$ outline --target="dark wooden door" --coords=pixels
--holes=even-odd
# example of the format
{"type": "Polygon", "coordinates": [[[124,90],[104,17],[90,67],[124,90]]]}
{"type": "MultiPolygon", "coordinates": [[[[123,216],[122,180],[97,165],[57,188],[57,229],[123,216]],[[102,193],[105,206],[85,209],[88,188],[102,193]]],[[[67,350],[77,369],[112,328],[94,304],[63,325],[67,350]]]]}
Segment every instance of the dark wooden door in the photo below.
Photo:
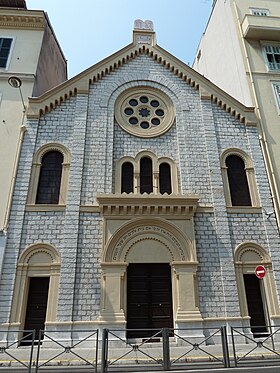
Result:
{"type": "Polygon", "coordinates": [[[267,333],[267,329],[264,311],[264,307],[262,298],[261,294],[260,281],[254,274],[244,274],[244,281],[247,301],[248,311],[251,318],[250,322],[253,335],[257,337],[264,334],[262,333],[267,333]]]}
{"type": "Polygon", "coordinates": [[[38,339],[39,335],[39,330],[44,328],[46,313],[48,297],[49,285],[49,277],[31,277],[29,280],[29,288],[27,304],[25,321],[24,330],[36,330],[35,339],[38,339]]]}
{"type": "MultiPolygon", "coordinates": [[[[171,268],[169,264],[129,264],[127,274],[127,329],[161,329],[166,327],[173,328],[172,296],[171,277],[171,268]]],[[[140,331],[128,331],[127,337],[148,337],[154,334],[156,331],[145,330],[140,331]]]]}

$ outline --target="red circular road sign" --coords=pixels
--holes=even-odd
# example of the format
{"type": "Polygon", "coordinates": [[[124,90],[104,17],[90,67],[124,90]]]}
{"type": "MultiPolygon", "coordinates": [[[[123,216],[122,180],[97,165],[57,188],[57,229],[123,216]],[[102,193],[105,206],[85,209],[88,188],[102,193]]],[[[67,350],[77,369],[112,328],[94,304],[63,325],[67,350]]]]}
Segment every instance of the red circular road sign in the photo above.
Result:
{"type": "Polygon", "coordinates": [[[259,265],[255,268],[255,272],[256,276],[260,279],[263,279],[264,278],[266,274],[266,270],[264,266],[260,265],[259,265]]]}

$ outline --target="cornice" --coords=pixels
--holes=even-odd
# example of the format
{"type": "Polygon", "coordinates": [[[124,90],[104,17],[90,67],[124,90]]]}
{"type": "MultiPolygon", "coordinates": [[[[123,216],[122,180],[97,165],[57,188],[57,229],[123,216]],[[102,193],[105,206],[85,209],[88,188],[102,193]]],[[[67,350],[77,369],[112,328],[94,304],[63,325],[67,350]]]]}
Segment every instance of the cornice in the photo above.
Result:
{"type": "Polygon", "coordinates": [[[19,11],[17,12],[8,12],[0,8],[0,28],[21,29],[35,29],[44,30],[45,25],[44,16],[44,12],[34,12],[30,13],[30,11],[26,12],[19,11]]]}
{"type": "Polygon", "coordinates": [[[100,80],[131,60],[140,55],[147,55],[184,81],[200,93],[202,100],[210,100],[241,122],[250,126],[256,126],[258,121],[253,107],[247,107],[225,92],[200,74],[159,46],[145,45],[136,45],[132,43],[109,57],[108,57],[79,74],[39,97],[29,99],[29,108],[27,114],[27,118],[32,119],[38,119],[62,103],[78,93],[87,94],[91,84],[100,80]]]}
{"type": "Polygon", "coordinates": [[[140,195],[131,194],[127,195],[121,194],[97,194],[97,201],[99,205],[101,213],[105,216],[138,215],[150,215],[148,216],[159,215],[186,215],[193,216],[196,210],[199,198],[198,195],[153,195],[144,193],[140,195]]]}
{"type": "Polygon", "coordinates": [[[33,83],[35,78],[35,76],[34,74],[24,73],[2,71],[0,71],[0,80],[4,80],[4,81],[8,82],[8,78],[12,76],[16,76],[16,77],[21,79],[24,82],[29,82],[33,83]]]}

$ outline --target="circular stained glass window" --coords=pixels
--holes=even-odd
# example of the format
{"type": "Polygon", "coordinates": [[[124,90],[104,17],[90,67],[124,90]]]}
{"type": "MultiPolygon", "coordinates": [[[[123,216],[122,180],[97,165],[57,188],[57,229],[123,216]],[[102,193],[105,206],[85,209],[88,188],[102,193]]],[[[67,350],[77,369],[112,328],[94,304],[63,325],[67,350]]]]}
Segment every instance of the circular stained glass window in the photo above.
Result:
{"type": "Polygon", "coordinates": [[[126,91],[117,99],[116,104],[115,116],[118,123],[124,130],[134,135],[141,137],[154,137],[160,135],[168,130],[174,122],[175,114],[173,105],[169,97],[159,90],[147,87],[130,89],[126,91]]]}

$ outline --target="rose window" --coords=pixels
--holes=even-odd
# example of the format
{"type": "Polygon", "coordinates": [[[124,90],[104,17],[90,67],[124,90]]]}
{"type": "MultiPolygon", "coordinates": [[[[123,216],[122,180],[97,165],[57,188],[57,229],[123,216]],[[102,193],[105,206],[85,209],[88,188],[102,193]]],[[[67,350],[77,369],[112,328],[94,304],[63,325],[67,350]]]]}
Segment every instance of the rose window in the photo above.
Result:
{"type": "Polygon", "coordinates": [[[146,87],[148,88],[135,89],[127,91],[119,97],[116,103],[116,119],[120,126],[126,131],[134,135],[141,137],[152,137],[157,136],[167,131],[171,126],[174,120],[174,111],[172,101],[160,91],[146,87]]]}

